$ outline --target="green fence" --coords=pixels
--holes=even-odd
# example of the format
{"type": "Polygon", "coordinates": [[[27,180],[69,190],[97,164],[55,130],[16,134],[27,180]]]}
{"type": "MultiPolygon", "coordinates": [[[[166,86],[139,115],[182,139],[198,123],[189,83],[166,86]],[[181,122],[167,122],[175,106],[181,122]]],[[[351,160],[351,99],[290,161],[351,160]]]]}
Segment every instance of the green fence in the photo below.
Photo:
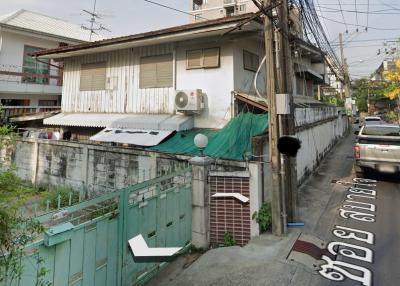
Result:
{"type": "Polygon", "coordinates": [[[19,280],[4,284],[0,286],[37,286],[37,272],[40,267],[44,267],[47,271],[42,280],[56,286],[111,286],[115,285],[120,286],[142,284],[166,263],[158,261],[138,261],[134,259],[128,245],[128,240],[140,233],[150,247],[184,247],[190,245],[191,235],[191,169],[188,165],[169,174],[134,185],[112,193],[108,193],[101,196],[37,218],[46,226],[47,231],[42,238],[25,249],[25,257],[20,261],[23,268],[23,275],[19,280]],[[39,258],[43,259],[43,263],[39,263],[39,258]]]}

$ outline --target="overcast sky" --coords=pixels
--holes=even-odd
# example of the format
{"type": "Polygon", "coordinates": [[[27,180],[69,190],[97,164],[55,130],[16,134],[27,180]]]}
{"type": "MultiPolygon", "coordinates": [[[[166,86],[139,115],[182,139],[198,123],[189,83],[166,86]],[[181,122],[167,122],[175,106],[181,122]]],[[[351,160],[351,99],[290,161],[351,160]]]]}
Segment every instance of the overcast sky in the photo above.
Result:
{"type": "MultiPolygon", "coordinates": [[[[396,47],[396,43],[389,41],[395,41],[400,36],[400,1],[394,0],[313,0],[325,26],[332,45],[336,48],[338,43],[338,33],[343,32],[346,41],[352,40],[345,45],[345,56],[350,66],[350,72],[353,79],[362,76],[368,75],[375,70],[386,56],[385,49],[396,47]],[[339,4],[340,2],[342,10],[348,10],[341,13],[339,4]],[[365,26],[369,26],[366,32],[365,26]]],[[[157,6],[142,0],[97,0],[97,11],[104,16],[100,20],[103,25],[110,29],[112,33],[104,32],[104,36],[113,36],[131,34],[187,23],[189,19],[188,15],[157,6]]],[[[20,9],[26,9],[56,17],[78,24],[88,24],[88,16],[83,13],[82,9],[93,10],[94,0],[0,0],[0,14],[5,14],[20,9]]],[[[187,12],[189,8],[189,0],[152,0],[187,12]]]]}

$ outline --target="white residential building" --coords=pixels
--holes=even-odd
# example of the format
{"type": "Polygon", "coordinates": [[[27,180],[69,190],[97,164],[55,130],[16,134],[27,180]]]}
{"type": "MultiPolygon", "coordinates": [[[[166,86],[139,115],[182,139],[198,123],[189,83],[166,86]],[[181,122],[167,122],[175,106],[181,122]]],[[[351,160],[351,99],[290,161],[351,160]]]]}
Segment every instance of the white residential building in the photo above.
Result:
{"type": "MultiPolygon", "coordinates": [[[[261,19],[254,19],[243,24],[243,20],[253,16],[253,14],[246,14],[189,24],[151,32],[110,39],[91,44],[83,44],[38,52],[34,56],[41,60],[62,60],[64,64],[64,83],[62,95],[62,113],[44,120],[45,125],[69,127],[78,133],[85,130],[92,134],[106,127],[175,131],[194,128],[221,128],[239,112],[249,110],[248,104],[256,107],[256,111],[266,112],[265,75],[265,68],[259,65],[264,57],[263,26],[261,19]],[[255,78],[258,89],[258,96],[254,86],[255,78]],[[238,24],[242,25],[240,29],[236,29],[238,24]],[[182,96],[181,90],[187,95],[182,96]]],[[[314,83],[325,81],[325,70],[321,51],[298,38],[294,45],[299,56],[295,62],[295,74],[293,78],[294,94],[312,99],[314,83]]]]}
{"type": "MultiPolygon", "coordinates": [[[[58,67],[62,65],[62,61],[57,62],[48,60],[38,61],[32,58],[30,54],[41,50],[88,42],[90,32],[83,30],[80,26],[58,19],[26,10],[20,10],[0,17],[0,100],[3,110],[3,119],[13,116],[41,111],[47,111],[59,108],[61,102],[62,72],[58,67]]],[[[103,37],[94,35],[93,40],[99,40],[103,37]]]]}
{"type": "Polygon", "coordinates": [[[193,22],[205,20],[209,20],[219,18],[237,15],[253,12],[257,12],[258,9],[251,0],[190,0],[190,13],[194,16],[191,16],[191,21],[193,22]]]}

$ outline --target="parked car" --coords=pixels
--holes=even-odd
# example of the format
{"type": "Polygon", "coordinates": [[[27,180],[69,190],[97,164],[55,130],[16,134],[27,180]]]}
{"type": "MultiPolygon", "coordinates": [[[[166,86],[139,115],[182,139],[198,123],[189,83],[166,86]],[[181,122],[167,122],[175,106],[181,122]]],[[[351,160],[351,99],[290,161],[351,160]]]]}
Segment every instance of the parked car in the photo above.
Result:
{"type": "Polygon", "coordinates": [[[367,124],[362,127],[358,133],[357,140],[354,146],[355,168],[357,176],[362,177],[364,172],[371,169],[381,172],[388,173],[395,173],[400,171],[400,128],[398,125],[384,124],[375,124],[377,125],[367,124]]]}
{"type": "Polygon", "coordinates": [[[361,128],[364,125],[372,125],[385,124],[381,117],[377,116],[368,116],[364,118],[363,123],[360,123],[359,127],[361,128]]]}

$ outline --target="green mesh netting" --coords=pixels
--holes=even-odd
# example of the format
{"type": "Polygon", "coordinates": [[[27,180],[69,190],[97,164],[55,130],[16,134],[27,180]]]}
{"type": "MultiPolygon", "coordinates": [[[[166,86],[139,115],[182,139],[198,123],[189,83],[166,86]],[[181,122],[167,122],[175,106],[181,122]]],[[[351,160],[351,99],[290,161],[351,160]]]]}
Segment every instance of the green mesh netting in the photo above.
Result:
{"type": "Polygon", "coordinates": [[[195,145],[193,140],[195,136],[200,133],[206,135],[210,141],[204,151],[204,154],[211,157],[233,160],[244,160],[246,153],[251,153],[251,139],[252,137],[263,133],[267,128],[267,114],[240,113],[236,117],[229,121],[227,125],[219,131],[207,129],[193,129],[193,130],[177,132],[174,136],[162,143],[156,146],[147,149],[151,150],[168,153],[192,155],[198,155],[199,151],[195,145]]]}

